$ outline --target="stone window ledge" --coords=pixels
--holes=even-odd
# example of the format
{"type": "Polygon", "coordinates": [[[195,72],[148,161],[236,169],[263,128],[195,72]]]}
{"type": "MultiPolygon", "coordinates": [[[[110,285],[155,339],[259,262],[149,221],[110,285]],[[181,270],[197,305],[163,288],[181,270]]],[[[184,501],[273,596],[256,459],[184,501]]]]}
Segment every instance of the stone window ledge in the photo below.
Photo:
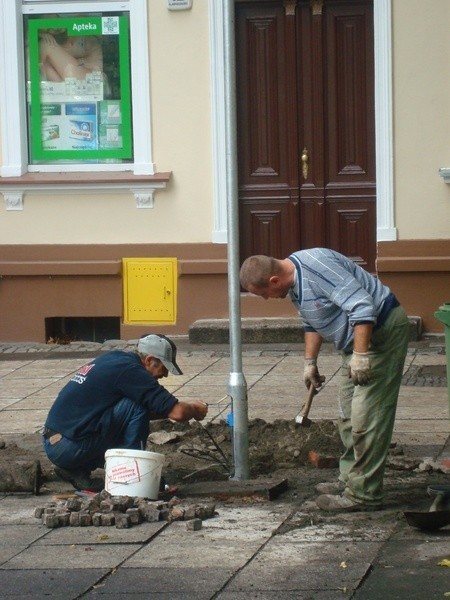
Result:
{"type": "Polygon", "coordinates": [[[6,210],[23,210],[23,197],[26,192],[49,195],[65,191],[72,193],[94,192],[99,193],[117,193],[130,192],[135,196],[136,208],[153,208],[155,190],[165,188],[171,176],[171,172],[163,172],[152,175],[135,175],[129,172],[107,172],[97,172],[29,173],[16,177],[0,177],[0,192],[4,197],[6,210]]]}

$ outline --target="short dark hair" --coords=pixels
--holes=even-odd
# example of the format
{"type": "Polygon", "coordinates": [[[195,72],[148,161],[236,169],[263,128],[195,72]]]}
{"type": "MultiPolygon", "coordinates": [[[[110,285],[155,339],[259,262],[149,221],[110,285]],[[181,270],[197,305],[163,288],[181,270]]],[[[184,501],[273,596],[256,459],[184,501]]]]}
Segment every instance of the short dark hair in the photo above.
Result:
{"type": "Polygon", "coordinates": [[[247,290],[250,285],[258,289],[263,289],[268,286],[269,280],[272,275],[280,273],[281,269],[278,260],[272,257],[264,255],[253,255],[244,260],[240,270],[240,282],[243,288],[247,290]]]}

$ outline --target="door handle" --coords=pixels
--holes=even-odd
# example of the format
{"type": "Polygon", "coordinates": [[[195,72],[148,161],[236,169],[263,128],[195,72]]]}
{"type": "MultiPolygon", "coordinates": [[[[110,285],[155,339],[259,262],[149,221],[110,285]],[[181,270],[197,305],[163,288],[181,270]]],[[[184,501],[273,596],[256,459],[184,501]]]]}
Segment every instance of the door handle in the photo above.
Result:
{"type": "Polygon", "coordinates": [[[306,147],[304,147],[301,157],[303,177],[306,181],[308,177],[309,161],[309,156],[308,151],[306,147]]]}

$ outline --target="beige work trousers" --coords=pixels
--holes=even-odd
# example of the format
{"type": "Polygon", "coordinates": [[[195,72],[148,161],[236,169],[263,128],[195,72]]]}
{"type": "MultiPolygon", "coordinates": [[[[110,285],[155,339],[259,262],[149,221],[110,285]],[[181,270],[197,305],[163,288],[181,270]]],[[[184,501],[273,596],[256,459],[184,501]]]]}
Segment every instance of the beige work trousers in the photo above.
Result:
{"type": "Polygon", "coordinates": [[[371,362],[371,381],[365,386],[354,385],[348,374],[348,365],[352,354],[343,354],[339,395],[339,412],[338,423],[339,431],[345,450],[340,460],[340,479],[347,485],[343,494],[357,502],[373,506],[381,506],[383,498],[383,481],[386,461],[392,437],[399,392],[408,345],[409,327],[407,316],[402,307],[396,307],[389,314],[385,323],[373,332],[369,349],[371,362]]]}

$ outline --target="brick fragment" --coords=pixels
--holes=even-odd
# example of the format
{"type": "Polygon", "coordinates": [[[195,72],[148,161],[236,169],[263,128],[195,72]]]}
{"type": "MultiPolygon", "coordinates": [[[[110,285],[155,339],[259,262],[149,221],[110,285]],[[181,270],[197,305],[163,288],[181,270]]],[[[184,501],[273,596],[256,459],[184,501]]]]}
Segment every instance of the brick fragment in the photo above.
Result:
{"type": "Polygon", "coordinates": [[[49,528],[57,528],[59,525],[59,517],[55,513],[51,514],[45,514],[45,512],[42,516],[42,524],[49,528]]]}
{"type": "Polygon", "coordinates": [[[111,499],[113,503],[115,511],[122,512],[124,513],[127,509],[133,507],[134,501],[135,500],[131,497],[127,496],[113,496],[111,499]]]}
{"type": "Polygon", "coordinates": [[[181,499],[176,496],[173,496],[167,503],[168,506],[171,507],[175,506],[181,503],[181,499]]]}
{"type": "Polygon", "coordinates": [[[116,513],[115,516],[115,524],[116,528],[120,529],[129,528],[130,526],[130,517],[127,515],[123,513],[116,513]]]}
{"type": "Polygon", "coordinates": [[[80,527],[86,527],[91,525],[92,523],[92,518],[91,514],[87,513],[79,513],[79,523],[80,527]]]}
{"type": "Polygon", "coordinates": [[[97,512],[92,515],[92,525],[96,527],[102,526],[100,525],[102,524],[101,521],[102,513],[98,512],[97,512]]]}
{"type": "Polygon", "coordinates": [[[207,503],[209,504],[200,505],[196,506],[195,515],[196,517],[201,519],[203,520],[214,517],[215,513],[215,508],[216,508],[215,504],[211,503],[207,503]]]}
{"type": "Polygon", "coordinates": [[[71,514],[68,510],[67,512],[58,514],[58,525],[61,527],[65,527],[70,525],[70,514],[71,514]]]}
{"type": "Polygon", "coordinates": [[[187,507],[186,508],[184,517],[186,521],[193,519],[195,519],[197,515],[196,514],[197,507],[195,505],[191,505],[187,507]]]}
{"type": "Polygon", "coordinates": [[[138,509],[142,517],[142,519],[148,522],[158,522],[161,518],[161,512],[156,506],[152,505],[146,505],[140,504],[138,509]]]}
{"type": "Polygon", "coordinates": [[[171,510],[167,507],[163,507],[160,511],[160,520],[165,521],[169,521],[170,519],[171,510]]]}
{"type": "Polygon", "coordinates": [[[339,459],[333,456],[329,456],[321,455],[318,451],[311,450],[308,454],[308,459],[311,464],[315,467],[320,469],[327,468],[335,468],[339,466],[339,459]]]}
{"type": "Polygon", "coordinates": [[[36,507],[34,513],[34,517],[38,519],[41,519],[43,514],[44,514],[45,508],[43,507],[36,507]]]}
{"type": "Polygon", "coordinates": [[[70,511],[78,511],[81,509],[82,503],[80,499],[78,498],[69,498],[66,502],[65,507],[70,511]]]}
{"type": "Polygon", "coordinates": [[[197,518],[195,518],[187,521],[186,522],[186,529],[189,531],[197,531],[201,529],[202,529],[202,520],[197,518]]]}
{"type": "Polygon", "coordinates": [[[130,518],[130,522],[133,526],[134,525],[141,523],[142,519],[141,513],[140,512],[138,508],[128,508],[125,514],[129,516],[130,518]]]}
{"type": "Polygon", "coordinates": [[[108,513],[104,514],[101,514],[101,525],[106,526],[114,526],[115,524],[115,517],[114,513],[108,513]]]}
{"type": "Polygon", "coordinates": [[[183,508],[179,507],[173,507],[170,511],[169,518],[168,520],[172,522],[173,521],[179,521],[184,520],[184,516],[185,512],[183,508]]]}
{"type": "Polygon", "coordinates": [[[75,527],[79,527],[80,525],[80,513],[78,512],[71,512],[69,522],[70,526],[75,527]]]}
{"type": "Polygon", "coordinates": [[[105,513],[112,512],[114,509],[114,502],[110,499],[105,499],[100,502],[100,512],[105,513]]]}

